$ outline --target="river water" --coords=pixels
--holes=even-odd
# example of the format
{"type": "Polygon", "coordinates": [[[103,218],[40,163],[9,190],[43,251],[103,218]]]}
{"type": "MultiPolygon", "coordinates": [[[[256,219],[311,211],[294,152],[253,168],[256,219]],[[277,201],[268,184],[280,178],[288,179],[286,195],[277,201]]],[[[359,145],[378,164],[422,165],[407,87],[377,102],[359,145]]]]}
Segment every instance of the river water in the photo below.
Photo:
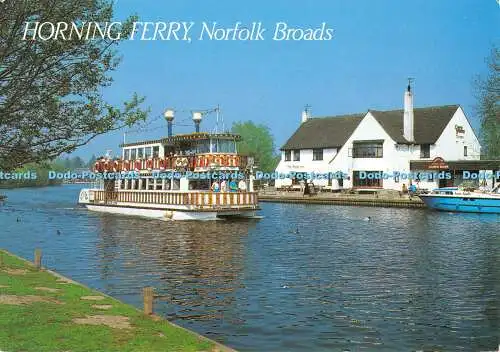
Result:
{"type": "Polygon", "coordinates": [[[31,260],[35,247],[43,248],[45,266],[128,303],[141,307],[142,286],[153,286],[160,297],[155,305],[155,312],[172,321],[242,351],[492,351],[498,349],[500,325],[499,297],[500,273],[500,216],[495,214],[455,214],[416,209],[374,208],[262,203],[262,220],[201,222],[168,222],[94,213],[75,206],[79,189],[76,185],[31,189],[5,190],[8,201],[0,207],[0,247],[31,260]],[[368,215],[372,221],[362,221],[368,215]]]}

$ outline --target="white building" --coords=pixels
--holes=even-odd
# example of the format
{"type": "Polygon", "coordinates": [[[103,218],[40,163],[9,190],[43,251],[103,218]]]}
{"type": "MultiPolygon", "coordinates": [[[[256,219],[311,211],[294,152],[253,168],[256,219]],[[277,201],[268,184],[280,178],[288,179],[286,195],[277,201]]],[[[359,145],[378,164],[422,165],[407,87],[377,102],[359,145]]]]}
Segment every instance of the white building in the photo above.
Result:
{"type": "Polygon", "coordinates": [[[307,111],[303,113],[301,125],[281,148],[281,159],[275,171],[288,177],[276,180],[276,188],[300,183],[300,172],[323,174],[322,178],[313,178],[314,184],[336,190],[344,188],[401,190],[411,183],[417,183],[420,188],[433,188],[461,183],[462,171],[500,170],[499,161],[480,161],[481,146],[462,108],[458,105],[450,105],[420,108],[413,108],[413,94],[409,85],[404,94],[404,106],[403,110],[379,111],[370,110],[362,114],[321,118],[311,118],[307,111]],[[337,171],[344,174],[344,179],[338,179],[337,171]],[[324,173],[330,173],[327,178],[324,173]]]}

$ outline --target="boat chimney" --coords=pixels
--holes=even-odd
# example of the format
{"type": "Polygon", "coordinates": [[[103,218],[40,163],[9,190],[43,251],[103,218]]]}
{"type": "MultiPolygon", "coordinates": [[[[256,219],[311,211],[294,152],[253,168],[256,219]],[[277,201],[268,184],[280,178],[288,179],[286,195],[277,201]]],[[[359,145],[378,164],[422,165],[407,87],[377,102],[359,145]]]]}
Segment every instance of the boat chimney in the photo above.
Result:
{"type": "Polygon", "coordinates": [[[404,118],[403,125],[403,135],[406,140],[410,142],[414,142],[414,119],[413,98],[413,94],[411,90],[411,83],[413,80],[412,78],[408,78],[408,85],[404,95],[404,113],[403,120],[404,118]]]}
{"type": "Polygon", "coordinates": [[[168,127],[168,137],[172,137],[173,133],[172,129],[174,117],[174,110],[172,109],[166,109],[164,113],[164,116],[167,121],[168,127]]]}
{"type": "Polygon", "coordinates": [[[194,122],[195,126],[195,132],[198,133],[200,132],[200,125],[202,118],[202,113],[200,112],[193,112],[192,114],[192,118],[194,122]]]}

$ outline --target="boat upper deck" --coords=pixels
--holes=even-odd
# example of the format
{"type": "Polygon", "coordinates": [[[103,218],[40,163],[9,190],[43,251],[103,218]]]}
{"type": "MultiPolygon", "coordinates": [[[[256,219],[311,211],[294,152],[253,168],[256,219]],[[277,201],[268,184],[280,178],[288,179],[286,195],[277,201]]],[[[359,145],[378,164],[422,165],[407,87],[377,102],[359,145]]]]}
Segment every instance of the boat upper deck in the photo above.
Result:
{"type": "Polygon", "coordinates": [[[238,154],[236,142],[242,140],[240,135],[229,133],[218,133],[197,132],[188,134],[175,135],[161,139],[130,143],[119,145],[123,148],[121,157],[113,159],[104,157],[98,160],[93,167],[96,172],[142,171],[146,172],[154,170],[188,171],[233,170],[245,169],[250,164],[252,159],[238,154]]]}

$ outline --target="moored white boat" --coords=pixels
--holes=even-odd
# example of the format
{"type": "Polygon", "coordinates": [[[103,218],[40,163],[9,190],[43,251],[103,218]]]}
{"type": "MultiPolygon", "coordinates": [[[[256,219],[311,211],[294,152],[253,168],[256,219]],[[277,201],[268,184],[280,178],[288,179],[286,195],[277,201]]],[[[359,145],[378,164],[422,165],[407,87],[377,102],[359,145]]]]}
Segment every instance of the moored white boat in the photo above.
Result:
{"type": "Polygon", "coordinates": [[[451,187],[435,189],[429,194],[424,194],[418,195],[429,208],[438,210],[456,212],[490,213],[500,214],[500,185],[490,192],[472,191],[461,190],[456,187],[451,187]]]}

